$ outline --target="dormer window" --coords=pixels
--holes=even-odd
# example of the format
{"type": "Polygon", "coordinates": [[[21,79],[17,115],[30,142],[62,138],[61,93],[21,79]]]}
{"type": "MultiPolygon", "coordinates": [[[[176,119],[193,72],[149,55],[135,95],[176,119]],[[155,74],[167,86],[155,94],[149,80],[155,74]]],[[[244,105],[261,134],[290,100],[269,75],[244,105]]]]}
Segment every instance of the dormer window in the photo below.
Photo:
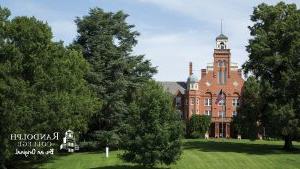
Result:
{"type": "Polygon", "coordinates": [[[198,90],[198,83],[191,83],[190,86],[190,90],[198,90]]]}

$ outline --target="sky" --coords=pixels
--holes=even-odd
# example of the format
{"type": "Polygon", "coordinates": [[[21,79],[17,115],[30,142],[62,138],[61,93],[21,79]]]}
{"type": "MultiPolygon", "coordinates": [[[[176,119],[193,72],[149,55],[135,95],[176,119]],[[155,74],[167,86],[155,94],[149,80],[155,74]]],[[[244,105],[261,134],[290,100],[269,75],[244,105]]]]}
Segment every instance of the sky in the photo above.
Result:
{"type": "MultiPolygon", "coordinates": [[[[215,38],[220,34],[221,20],[223,20],[223,32],[229,39],[229,47],[231,51],[232,62],[236,62],[240,66],[247,60],[248,54],[245,49],[250,37],[248,27],[251,23],[250,18],[254,7],[263,2],[270,4],[275,4],[279,2],[278,0],[176,0],[63,0],[0,0],[0,5],[9,8],[13,16],[33,16],[48,23],[52,29],[54,42],[62,40],[67,45],[72,42],[77,35],[74,19],[88,14],[89,8],[99,7],[108,12],[115,12],[121,10],[128,14],[128,23],[136,25],[134,29],[142,34],[138,37],[138,43],[134,48],[133,54],[144,54],[146,59],[151,60],[153,66],[157,66],[159,72],[153,77],[157,80],[162,81],[186,81],[188,74],[188,68],[189,62],[193,62],[194,73],[200,77],[200,70],[206,67],[207,63],[213,62],[213,50],[215,47],[215,38]]],[[[286,3],[297,3],[298,10],[300,6],[300,0],[285,0],[286,3]]]]}

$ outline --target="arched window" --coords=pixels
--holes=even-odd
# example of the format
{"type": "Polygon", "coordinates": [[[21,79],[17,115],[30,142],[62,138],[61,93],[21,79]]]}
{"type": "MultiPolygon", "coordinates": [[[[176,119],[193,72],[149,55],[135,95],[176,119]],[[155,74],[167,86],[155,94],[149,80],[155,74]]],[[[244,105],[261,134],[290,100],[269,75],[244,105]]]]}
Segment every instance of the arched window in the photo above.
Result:
{"type": "Polygon", "coordinates": [[[210,92],[206,92],[205,95],[204,102],[204,106],[211,106],[212,104],[212,94],[210,92]]]}
{"type": "Polygon", "coordinates": [[[220,70],[218,72],[218,83],[221,84],[225,84],[227,79],[227,64],[226,60],[219,60],[218,63],[218,67],[220,67],[220,70]],[[221,71],[221,67],[225,69],[223,69],[221,71]]]}
{"type": "Polygon", "coordinates": [[[223,84],[223,72],[219,70],[218,75],[218,82],[219,84],[223,84]]]}
{"type": "Polygon", "coordinates": [[[225,49],[226,47],[224,43],[225,42],[222,42],[220,43],[221,49],[225,49]]]}
{"type": "Polygon", "coordinates": [[[233,96],[232,101],[232,105],[234,108],[235,109],[240,105],[239,94],[238,93],[234,93],[233,96]]]}
{"type": "Polygon", "coordinates": [[[218,67],[223,67],[224,64],[223,61],[219,60],[221,61],[218,61],[218,67]]]}
{"type": "Polygon", "coordinates": [[[204,104],[205,108],[204,111],[204,115],[211,115],[212,111],[212,93],[210,92],[206,92],[204,96],[204,104]]]}
{"type": "Polygon", "coordinates": [[[225,67],[224,71],[223,74],[224,72],[223,79],[223,84],[226,84],[227,76],[227,68],[225,67]]]}
{"type": "Polygon", "coordinates": [[[195,98],[193,96],[191,99],[191,105],[194,105],[195,103],[195,98]]]}

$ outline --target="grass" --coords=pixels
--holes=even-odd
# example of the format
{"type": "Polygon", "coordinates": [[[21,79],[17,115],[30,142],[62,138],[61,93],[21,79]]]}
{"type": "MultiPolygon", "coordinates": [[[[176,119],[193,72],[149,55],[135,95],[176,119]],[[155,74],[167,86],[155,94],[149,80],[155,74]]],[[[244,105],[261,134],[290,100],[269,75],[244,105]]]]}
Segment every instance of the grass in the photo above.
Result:
{"type": "MultiPolygon", "coordinates": [[[[169,166],[159,165],[155,167],[159,168],[182,169],[259,169],[261,168],[266,169],[300,169],[300,150],[292,152],[287,152],[282,150],[283,141],[257,141],[241,140],[243,141],[235,140],[226,140],[219,139],[205,140],[197,139],[195,140],[184,140],[184,150],[180,160],[176,164],[169,166]]],[[[35,167],[42,169],[139,169],[144,167],[124,162],[118,158],[120,151],[112,151],[109,158],[104,158],[104,152],[76,153],[65,156],[58,156],[53,160],[35,167]]],[[[298,148],[300,148],[300,142],[294,142],[294,145],[298,148]]]]}

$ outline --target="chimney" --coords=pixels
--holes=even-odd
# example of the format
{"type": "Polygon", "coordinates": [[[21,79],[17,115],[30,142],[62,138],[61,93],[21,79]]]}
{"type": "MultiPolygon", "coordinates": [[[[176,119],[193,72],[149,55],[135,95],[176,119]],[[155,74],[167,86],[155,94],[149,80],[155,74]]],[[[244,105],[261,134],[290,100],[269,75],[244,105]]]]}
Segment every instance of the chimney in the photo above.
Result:
{"type": "Polygon", "coordinates": [[[192,75],[193,73],[192,66],[192,62],[190,62],[189,65],[189,75],[192,75]]]}
{"type": "Polygon", "coordinates": [[[205,76],[206,76],[206,69],[201,69],[201,78],[205,76]]]}

